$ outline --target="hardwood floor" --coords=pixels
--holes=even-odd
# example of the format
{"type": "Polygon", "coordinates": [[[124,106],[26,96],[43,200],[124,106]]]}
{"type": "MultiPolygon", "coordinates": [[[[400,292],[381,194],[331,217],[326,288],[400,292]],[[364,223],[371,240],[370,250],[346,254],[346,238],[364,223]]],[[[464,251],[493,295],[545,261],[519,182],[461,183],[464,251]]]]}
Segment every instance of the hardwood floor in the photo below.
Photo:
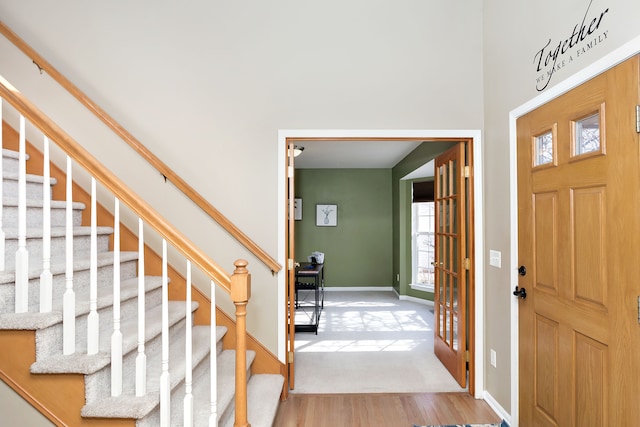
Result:
{"type": "Polygon", "coordinates": [[[474,423],[499,423],[501,420],[483,400],[477,400],[467,393],[425,393],[423,394],[342,394],[314,395],[290,394],[286,401],[281,402],[274,423],[274,427],[360,427],[411,427],[415,425],[474,423]]]}

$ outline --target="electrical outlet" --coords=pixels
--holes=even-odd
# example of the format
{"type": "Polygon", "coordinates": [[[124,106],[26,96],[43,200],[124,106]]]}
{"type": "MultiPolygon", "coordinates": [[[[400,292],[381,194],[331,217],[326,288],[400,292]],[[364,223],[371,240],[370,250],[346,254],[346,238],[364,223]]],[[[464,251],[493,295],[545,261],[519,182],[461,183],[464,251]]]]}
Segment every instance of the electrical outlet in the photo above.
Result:
{"type": "Polygon", "coordinates": [[[491,348],[490,353],[491,365],[495,368],[497,367],[496,356],[496,351],[492,349],[491,348]]]}
{"type": "Polygon", "coordinates": [[[401,281],[400,280],[400,276],[401,275],[397,274],[396,279],[397,282],[401,281]]]}

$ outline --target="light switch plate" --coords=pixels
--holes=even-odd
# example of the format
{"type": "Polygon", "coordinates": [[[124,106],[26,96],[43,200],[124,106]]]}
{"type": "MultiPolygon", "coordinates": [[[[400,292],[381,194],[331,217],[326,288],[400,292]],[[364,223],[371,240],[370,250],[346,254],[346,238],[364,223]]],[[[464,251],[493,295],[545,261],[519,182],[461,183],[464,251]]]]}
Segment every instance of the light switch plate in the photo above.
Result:
{"type": "Polygon", "coordinates": [[[489,264],[494,267],[501,268],[501,251],[491,250],[489,252],[489,264]]]}

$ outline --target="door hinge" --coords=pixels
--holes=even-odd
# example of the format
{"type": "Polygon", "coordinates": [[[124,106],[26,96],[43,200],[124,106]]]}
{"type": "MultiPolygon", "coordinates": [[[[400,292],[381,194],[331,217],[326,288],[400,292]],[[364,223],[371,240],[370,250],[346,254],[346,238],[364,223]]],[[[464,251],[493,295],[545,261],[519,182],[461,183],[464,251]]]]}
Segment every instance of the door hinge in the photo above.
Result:
{"type": "Polygon", "coordinates": [[[288,178],[290,178],[294,177],[294,170],[293,166],[288,166],[288,178]]]}
{"type": "Polygon", "coordinates": [[[639,133],[640,133],[640,105],[637,105],[636,108],[636,132],[639,133]]]}
{"type": "Polygon", "coordinates": [[[288,359],[289,363],[294,363],[294,352],[289,352],[288,355],[288,359]]]}
{"type": "Polygon", "coordinates": [[[463,261],[463,267],[465,270],[469,270],[470,268],[470,260],[469,258],[465,258],[463,261]]]}
{"type": "Polygon", "coordinates": [[[470,170],[470,166],[464,166],[464,177],[466,178],[470,178],[471,174],[470,170]]]}
{"type": "Polygon", "coordinates": [[[294,263],[293,259],[288,259],[288,270],[292,270],[294,267],[294,263]]]}
{"type": "Polygon", "coordinates": [[[638,296],[638,322],[640,325],[640,296],[638,296]]]}
{"type": "Polygon", "coordinates": [[[470,360],[470,354],[469,350],[466,350],[465,353],[465,359],[468,363],[470,360]]]}

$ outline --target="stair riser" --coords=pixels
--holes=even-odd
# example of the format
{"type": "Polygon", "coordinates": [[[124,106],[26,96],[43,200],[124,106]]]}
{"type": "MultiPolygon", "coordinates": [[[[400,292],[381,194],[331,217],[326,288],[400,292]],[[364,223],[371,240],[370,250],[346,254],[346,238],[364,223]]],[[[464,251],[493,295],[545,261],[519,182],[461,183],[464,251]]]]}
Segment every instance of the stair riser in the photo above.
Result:
{"type": "MultiPolygon", "coordinates": [[[[38,266],[42,266],[42,238],[28,238],[26,241],[26,248],[29,254],[29,266],[33,267],[38,266]]],[[[73,241],[73,250],[74,256],[89,256],[91,248],[90,247],[91,239],[89,235],[75,235],[73,241]]],[[[10,271],[15,269],[15,255],[18,248],[18,239],[6,239],[5,250],[5,260],[6,270],[10,271]]],[[[63,260],[66,248],[66,238],[62,236],[51,237],[51,248],[52,262],[63,260]]],[[[102,234],[97,236],[97,252],[105,252],[109,250],[109,244],[110,234],[102,234]]]]}
{"type": "MultiPolygon", "coordinates": [[[[47,357],[62,355],[62,346],[61,348],[63,324],[57,324],[47,328],[40,329],[36,333],[36,361],[41,360],[47,357]]],[[[100,330],[99,342],[100,346],[110,341],[113,328],[113,306],[111,305],[98,310],[100,330]]],[[[87,349],[86,339],[87,323],[87,315],[85,314],[76,317],[76,351],[79,353],[86,353],[87,349]]],[[[121,321],[131,317],[137,317],[137,298],[131,298],[121,303],[121,321]]],[[[154,290],[146,295],[151,306],[161,303],[161,290],[154,290]]]]}
{"type": "MultiPolygon", "coordinates": [[[[42,182],[32,181],[27,180],[26,185],[26,198],[30,200],[34,200],[43,201],[43,186],[42,182]]],[[[3,178],[3,197],[10,197],[17,198],[19,194],[19,190],[18,183],[17,179],[9,178],[3,178]]],[[[51,197],[51,191],[50,187],[48,193],[51,197]]]]}
{"type": "MultiPolygon", "coordinates": [[[[99,315],[100,329],[99,341],[101,347],[110,341],[113,330],[113,306],[111,305],[98,310],[99,315]]],[[[130,318],[137,318],[138,308],[138,302],[137,298],[132,298],[121,302],[121,323],[130,318]]],[[[149,308],[161,305],[162,301],[162,296],[161,287],[145,294],[145,305],[149,308]]],[[[77,338],[80,348],[86,348],[86,334],[77,338]]],[[[80,326],[86,329],[86,315],[78,318],[80,326]]]]}
{"type": "MultiPolygon", "coordinates": [[[[218,413],[218,426],[226,426],[231,425],[232,427],[234,423],[235,413],[235,397],[226,408],[219,408],[218,413]]],[[[248,382],[251,376],[250,365],[248,365],[246,378],[248,382]]],[[[218,372],[221,370],[218,366],[218,372]]]]}
{"type": "MultiPolygon", "coordinates": [[[[3,209],[3,216],[2,221],[3,225],[3,229],[14,228],[18,228],[18,207],[5,205],[3,209]]],[[[42,207],[27,207],[26,223],[28,228],[42,228],[43,220],[43,211],[42,207]]],[[[66,208],[60,207],[51,207],[51,227],[63,227],[66,223],[66,208]]],[[[82,209],[73,209],[73,226],[80,226],[82,223],[82,209]]]]}
{"type": "MultiPolygon", "coordinates": [[[[15,283],[5,283],[0,285],[0,313],[10,313],[15,311],[15,283]]],[[[66,278],[64,273],[53,275],[53,304],[54,310],[60,310],[62,305],[62,300],[66,287],[66,278]]],[[[39,312],[40,288],[40,278],[29,279],[29,312],[39,312]]],[[[90,273],[89,269],[86,269],[74,272],[73,282],[74,292],[77,294],[89,287],[90,273]]],[[[136,259],[121,263],[121,281],[129,278],[136,277],[137,263],[136,259]]],[[[113,265],[105,265],[107,266],[98,267],[97,272],[98,283],[113,283],[113,265]]]]}
{"type": "MultiPolygon", "coordinates": [[[[171,419],[170,426],[182,426],[184,422],[183,407],[184,409],[184,399],[186,394],[185,389],[185,382],[181,381],[172,391],[170,401],[171,405],[170,414],[171,419]]],[[[193,381],[204,381],[210,384],[210,357],[208,356],[193,368],[193,381]]],[[[146,417],[138,422],[136,427],[154,427],[160,425],[160,414],[159,409],[155,410],[146,417]]],[[[194,406],[194,421],[198,418],[205,418],[202,413],[200,414],[195,413],[198,409],[203,410],[194,406]]],[[[206,409],[208,414],[210,411],[210,407],[206,409]]],[[[203,424],[194,424],[198,426],[203,424]]]]}
{"type": "MultiPolygon", "coordinates": [[[[87,404],[92,403],[110,394],[110,387],[111,369],[109,364],[108,366],[94,374],[85,376],[85,397],[87,404]]],[[[138,354],[137,349],[134,349],[123,356],[123,395],[135,396],[136,360],[138,354]]],[[[147,356],[148,370],[153,362],[148,355],[155,354],[161,354],[162,350],[162,336],[159,334],[146,342],[144,351],[147,356]]],[[[176,323],[169,328],[169,333],[172,341],[179,341],[184,347],[185,337],[185,318],[176,323]]],[[[153,378],[147,378],[147,380],[157,380],[153,378]]]]}
{"type": "Polygon", "coordinates": [[[15,155],[9,155],[11,156],[3,155],[2,162],[3,172],[6,173],[8,172],[17,174],[19,170],[19,163],[17,155],[14,151],[15,155]]]}

